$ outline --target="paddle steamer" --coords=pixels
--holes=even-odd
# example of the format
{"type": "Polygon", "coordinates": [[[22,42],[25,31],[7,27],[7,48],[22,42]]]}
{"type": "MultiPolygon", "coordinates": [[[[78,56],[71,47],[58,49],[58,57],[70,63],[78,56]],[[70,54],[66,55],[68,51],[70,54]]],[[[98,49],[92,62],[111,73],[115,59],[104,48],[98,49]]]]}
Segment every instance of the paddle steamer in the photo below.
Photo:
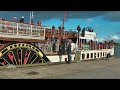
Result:
{"type": "Polygon", "coordinates": [[[97,59],[104,58],[106,57],[108,53],[112,56],[114,55],[114,49],[113,40],[103,42],[99,43],[96,35],[96,31],[95,33],[92,28],[87,27],[82,29],[81,30],[79,26],[75,28],[77,29],[75,30],[67,30],[63,27],[60,26],[59,28],[54,27],[48,27],[44,26],[39,23],[35,25],[30,24],[26,23],[11,22],[11,21],[0,20],[0,65],[4,66],[5,65],[12,65],[10,64],[16,65],[31,64],[38,63],[57,62],[65,62],[68,58],[67,59],[66,49],[67,43],[66,41],[65,44],[65,50],[63,54],[61,55],[59,55],[59,45],[61,44],[61,40],[64,38],[67,41],[67,40],[71,40],[72,41],[71,46],[72,46],[71,50],[72,52],[71,57],[71,61],[89,60],[93,59],[97,59]],[[52,38],[56,39],[55,40],[55,44],[54,49],[53,51],[53,43],[51,39],[52,38]]]}

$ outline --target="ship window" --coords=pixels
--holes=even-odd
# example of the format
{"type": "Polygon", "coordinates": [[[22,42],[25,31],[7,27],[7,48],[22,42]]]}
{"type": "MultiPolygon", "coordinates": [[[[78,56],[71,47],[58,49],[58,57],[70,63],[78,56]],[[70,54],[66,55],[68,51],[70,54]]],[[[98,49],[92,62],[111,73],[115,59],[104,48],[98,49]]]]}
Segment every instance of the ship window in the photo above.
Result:
{"type": "Polygon", "coordinates": [[[82,59],[85,59],[85,54],[82,54],[82,59]]]}
{"type": "Polygon", "coordinates": [[[87,53],[87,58],[89,58],[89,53],[87,53]]]}
{"type": "Polygon", "coordinates": [[[91,58],[93,58],[93,53],[91,53],[91,58]]]}
{"type": "Polygon", "coordinates": [[[99,54],[98,52],[98,56],[99,58],[99,54]]]}
{"type": "Polygon", "coordinates": [[[101,58],[102,56],[102,51],[101,53],[101,58]]]}
{"type": "Polygon", "coordinates": [[[94,58],[96,58],[96,53],[94,53],[94,58]]]}

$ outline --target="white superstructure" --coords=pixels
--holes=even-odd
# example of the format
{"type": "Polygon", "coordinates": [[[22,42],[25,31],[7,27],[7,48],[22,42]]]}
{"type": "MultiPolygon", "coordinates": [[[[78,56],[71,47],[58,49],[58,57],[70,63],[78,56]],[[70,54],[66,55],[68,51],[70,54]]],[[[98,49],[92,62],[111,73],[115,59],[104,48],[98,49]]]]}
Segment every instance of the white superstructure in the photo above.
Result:
{"type": "MultiPolygon", "coordinates": [[[[85,31],[84,36],[83,38],[82,33],[79,34],[77,38],[76,45],[74,44],[76,43],[72,43],[71,46],[72,46],[71,50],[73,53],[71,55],[71,59],[72,61],[76,60],[80,61],[81,60],[85,60],[98,59],[107,57],[107,54],[111,53],[110,54],[112,57],[114,54],[114,46],[112,41],[102,42],[101,43],[99,42],[98,41],[96,33],[94,32],[85,31]]],[[[59,62],[60,60],[60,56],[56,55],[53,56],[51,55],[46,56],[53,62],[59,62]]],[[[66,61],[64,60],[68,59],[67,55],[62,55],[61,57],[61,61],[66,61]]]]}

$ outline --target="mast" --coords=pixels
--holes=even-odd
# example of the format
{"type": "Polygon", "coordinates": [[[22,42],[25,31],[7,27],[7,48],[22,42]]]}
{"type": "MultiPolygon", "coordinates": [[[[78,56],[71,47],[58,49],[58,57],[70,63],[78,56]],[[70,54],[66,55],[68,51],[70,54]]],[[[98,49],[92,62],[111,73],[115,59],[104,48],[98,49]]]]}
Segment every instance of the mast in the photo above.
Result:
{"type": "Polygon", "coordinates": [[[32,13],[31,18],[34,19],[34,15],[32,10],[32,13]]]}
{"type": "Polygon", "coordinates": [[[62,20],[62,29],[64,27],[64,23],[66,18],[66,10],[64,13],[64,16],[62,20]]]}
{"type": "MultiPolygon", "coordinates": [[[[64,13],[64,16],[62,20],[62,27],[61,27],[64,31],[64,24],[66,17],[66,10],[64,13]]],[[[65,30],[64,33],[65,35],[65,30]]]]}
{"type": "Polygon", "coordinates": [[[33,11],[30,11],[30,25],[32,20],[33,20],[34,16],[33,11]]]}
{"type": "Polygon", "coordinates": [[[30,22],[29,22],[31,25],[31,10],[30,13],[30,22]]]}

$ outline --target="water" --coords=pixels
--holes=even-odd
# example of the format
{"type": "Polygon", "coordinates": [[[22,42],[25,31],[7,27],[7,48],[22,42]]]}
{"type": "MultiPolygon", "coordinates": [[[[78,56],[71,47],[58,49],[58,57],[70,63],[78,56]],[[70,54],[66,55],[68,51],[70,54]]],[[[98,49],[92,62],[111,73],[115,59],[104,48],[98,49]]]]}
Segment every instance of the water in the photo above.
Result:
{"type": "Polygon", "coordinates": [[[116,47],[115,46],[114,51],[116,57],[120,57],[120,47],[116,47]]]}

